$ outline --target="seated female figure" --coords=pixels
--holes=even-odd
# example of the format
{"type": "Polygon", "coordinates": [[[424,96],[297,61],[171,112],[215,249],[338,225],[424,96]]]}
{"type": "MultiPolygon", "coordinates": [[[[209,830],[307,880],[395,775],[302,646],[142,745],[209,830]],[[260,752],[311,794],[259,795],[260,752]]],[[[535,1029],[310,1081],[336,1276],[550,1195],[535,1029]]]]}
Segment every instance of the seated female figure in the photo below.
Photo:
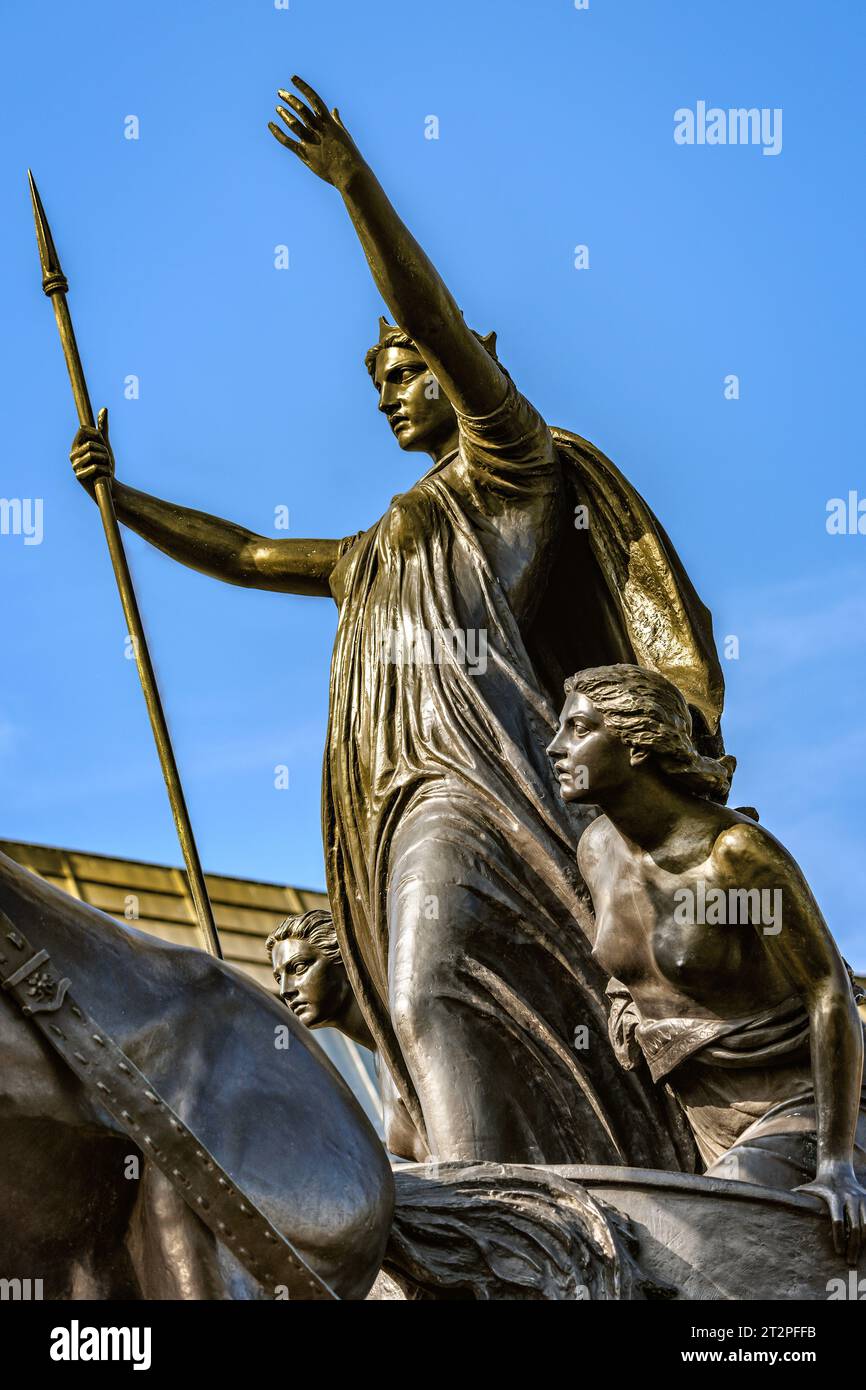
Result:
{"type": "Polygon", "coordinates": [[[549,748],[565,800],[598,805],[602,812],[580,839],[577,862],[593,897],[597,927],[593,955],[611,975],[611,1037],[622,1065],[631,1069],[642,1054],[655,1081],[669,1084],[683,1107],[709,1175],[816,1193],[829,1207],[835,1247],[854,1264],[866,1231],[866,1097],[862,1091],[864,1043],[855,987],[801,870],[786,849],[750,815],[724,806],[735,760],[703,758],[695,750],[687,704],[675,686],[657,673],[624,663],[582,671],[568,681],[558,733],[549,748]]]}

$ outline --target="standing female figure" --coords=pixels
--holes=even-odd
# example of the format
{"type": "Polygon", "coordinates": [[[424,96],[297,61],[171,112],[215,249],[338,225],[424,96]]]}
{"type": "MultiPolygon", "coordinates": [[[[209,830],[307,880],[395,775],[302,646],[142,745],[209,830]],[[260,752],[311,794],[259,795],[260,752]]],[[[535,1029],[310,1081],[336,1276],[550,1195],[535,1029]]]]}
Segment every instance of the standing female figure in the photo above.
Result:
{"type": "MultiPolygon", "coordinates": [[[[586,817],[562,805],[544,750],[556,724],[555,690],[575,663],[639,657],[675,670],[714,734],[721,703],[721,679],[707,615],[650,513],[611,465],[582,441],[551,430],[499,364],[492,340],[472,332],[438,273],[400,218],[339,118],[306,83],[294,79],[301,97],[284,91],[274,134],[296,162],[338,190],[396,326],[384,325],[366,360],[384,414],[401,449],[429,455],[427,468],[366,531],[344,539],[270,539],[113,482],[118,517],[175,558],[231,583],[335,599],[340,612],[332,665],[322,807],[328,887],[341,954],[367,1025],[428,1151],[442,1160],[645,1163],[672,1168],[688,1161],[645,1074],[622,1076],[607,1037],[603,971],[589,957],[590,912],[573,851],[586,817]],[[579,473],[592,507],[591,539],[574,527],[574,485],[579,473]],[[565,634],[572,654],[567,668],[556,656],[565,634]]],[[[101,431],[82,430],[72,451],[75,468],[85,486],[113,471],[103,415],[101,431]]]]}

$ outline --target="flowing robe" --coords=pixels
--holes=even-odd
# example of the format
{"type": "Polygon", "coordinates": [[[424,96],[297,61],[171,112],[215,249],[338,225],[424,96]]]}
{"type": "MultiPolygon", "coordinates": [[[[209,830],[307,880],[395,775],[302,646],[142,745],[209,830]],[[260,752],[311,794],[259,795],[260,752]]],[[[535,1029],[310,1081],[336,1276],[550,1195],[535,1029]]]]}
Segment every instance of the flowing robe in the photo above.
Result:
{"type": "MultiPolygon", "coordinates": [[[[459,418],[459,447],[398,498],[374,527],[345,543],[331,583],[340,614],[332,665],[330,718],[324,772],[323,817],[329,892],[342,952],[357,997],[411,1117],[424,1135],[425,1077],[413,1075],[394,1028],[394,1011],[413,991],[424,991],[453,1010],[454,1067],[464,1066],[463,1084],[491,1097],[489,1125],[482,1119],[475,1156],[505,1161],[625,1163],[667,1168],[688,1164],[688,1149],[645,1072],[622,1073],[608,1040],[604,974],[591,958],[592,907],[575,865],[575,847],[587,814],[564,806],[545,748],[557,724],[556,695],[543,685],[529,650],[559,551],[571,498],[560,451],[541,417],[510,383],[502,406],[482,419],[459,418]],[[497,1151],[496,1124],[504,1103],[509,1106],[508,1134],[497,1151]]],[[[605,584],[597,579],[580,592],[558,592],[559,623],[602,633],[583,661],[635,659],[622,622],[617,638],[605,584]]]]}

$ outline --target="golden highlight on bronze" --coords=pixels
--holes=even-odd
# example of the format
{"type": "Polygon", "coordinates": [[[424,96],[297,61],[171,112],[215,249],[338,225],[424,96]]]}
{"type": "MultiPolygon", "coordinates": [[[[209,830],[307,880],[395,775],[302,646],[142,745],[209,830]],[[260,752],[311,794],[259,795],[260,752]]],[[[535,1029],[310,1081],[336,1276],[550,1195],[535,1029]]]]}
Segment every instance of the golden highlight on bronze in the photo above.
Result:
{"type": "MultiPolygon", "coordinates": [[[[95,420],[67,301],[68,286],[34,180],[29,178],[44,290],[53,306],[78,418],[70,456],[75,475],[99,511],[187,872],[6,842],[0,857],[0,1041],[11,1098],[0,1116],[16,1200],[2,1204],[0,1248],[16,1278],[56,1300],[704,1301],[860,1298],[866,1272],[866,1106],[862,994],[793,855],[762,825],[754,807],[728,805],[736,764],[721,736],[725,687],[710,616],[665,529],[628,478],[590,441],[548,421],[501,358],[496,334],[471,328],[454,293],[398,212],[337,110],[296,75],[256,131],[296,204],[308,172],[334,189],[330,206],[353,229],[386,312],[345,370],[368,376],[388,447],[419,457],[412,476],[376,519],[348,519],[349,535],[272,536],[132,487],[118,475],[104,408],[95,420]],[[320,803],[327,893],[203,874],[120,529],[125,526],[183,566],[238,587],[329,600],[336,610],[320,803]],[[187,944],[195,917],[206,952],[187,944]]],[[[277,763],[274,787],[288,787],[288,764],[277,763]]],[[[694,521],[691,552],[711,541],[694,521]]]]}

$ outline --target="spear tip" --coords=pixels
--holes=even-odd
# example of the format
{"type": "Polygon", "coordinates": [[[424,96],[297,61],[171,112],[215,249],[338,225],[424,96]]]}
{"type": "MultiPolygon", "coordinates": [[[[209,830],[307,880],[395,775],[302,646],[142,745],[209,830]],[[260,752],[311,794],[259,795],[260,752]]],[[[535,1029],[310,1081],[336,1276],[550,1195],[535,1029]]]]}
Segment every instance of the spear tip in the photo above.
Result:
{"type": "Polygon", "coordinates": [[[31,170],[28,168],[28,179],[33,210],[42,275],[43,290],[49,297],[57,293],[67,293],[68,283],[62,269],[38,189],[31,170]]]}

